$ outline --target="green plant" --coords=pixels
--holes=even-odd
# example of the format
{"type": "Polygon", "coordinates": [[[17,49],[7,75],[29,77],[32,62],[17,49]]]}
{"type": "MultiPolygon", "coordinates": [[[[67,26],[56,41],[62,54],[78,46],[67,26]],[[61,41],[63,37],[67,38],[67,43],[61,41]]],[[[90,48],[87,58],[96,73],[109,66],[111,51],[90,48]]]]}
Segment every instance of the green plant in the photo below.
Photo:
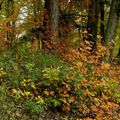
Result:
{"type": "Polygon", "coordinates": [[[43,112],[45,108],[44,109],[43,103],[39,102],[38,103],[31,99],[30,100],[26,100],[24,104],[25,106],[25,107],[30,115],[38,115],[42,112],[43,112]]]}

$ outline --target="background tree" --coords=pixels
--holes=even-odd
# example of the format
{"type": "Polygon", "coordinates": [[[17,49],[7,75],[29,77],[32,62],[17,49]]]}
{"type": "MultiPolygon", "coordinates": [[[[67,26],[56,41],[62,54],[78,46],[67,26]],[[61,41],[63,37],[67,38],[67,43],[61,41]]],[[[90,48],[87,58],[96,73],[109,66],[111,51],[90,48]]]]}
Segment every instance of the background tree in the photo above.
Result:
{"type": "Polygon", "coordinates": [[[100,0],[100,4],[99,2],[100,8],[100,28],[101,42],[103,46],[105,42],[104,43],[105,30],[105,11],[104,7],[105,1],[104,0],[100,0]]]}
{"type": "Polygon", "coordinates": [[[56,50],[57,48],[56,49],[57,43],[59,32],[59,0],[45,0],[45,8],[44,6],[45,11],[43,24],[44,28],[44,37],[45,37],[43,42],[46,42],[46,40],[48,40],[47,43],[48,41],[53,47],[52,49],[56,50]],[[47,38],[46,36],[47,34],[47,38]]]}
{"type": "Polygon", "coordinates": [[[112,0],[110,10],[108,21],[106,29],[105,38],[105,44],[108,45],[110,44],[113,39],[114,39],[115,35],[118,25],[118,24],[120,13],[119,6],[120,8],[120,0],[112,0]]]}
{"type": "Polygon", "coordinates": [[[96,44],[97,40],[96,42],[97,38],[98,24],[99,7],[99,1],[97,0],[89,0],[89,6],[88,21],[88,26],[87,30],[89,35],[88,36],[88,40],[92,42],[93,46],[92,44],[92,49],[95,49],[96,48],[96,44]]]}
{"type": "Polygon", "coordinates": [[[8,30],[6,34],[8,35],[6,35],[7,37],[7,41],[9,41],[11,46],[12,46],[12,41],[15,40],[15,24],[14,11],[14,0],[6,0],[5,3],[5,7],[6,17],[8,20],[8,22],[6,24],[7,27],[11,29],[12,30],[8,30]]]}
{"type": "Polygon", "coordinates": [[[0,3],[0,11],[2,9],[2,5],[4,1],[4,0],[0,3]]]}

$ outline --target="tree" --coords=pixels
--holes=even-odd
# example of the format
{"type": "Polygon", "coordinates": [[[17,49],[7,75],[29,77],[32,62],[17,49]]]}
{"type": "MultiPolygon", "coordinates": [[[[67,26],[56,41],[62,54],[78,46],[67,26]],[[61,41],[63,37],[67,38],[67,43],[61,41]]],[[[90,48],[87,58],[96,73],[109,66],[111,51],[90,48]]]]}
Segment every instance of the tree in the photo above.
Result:
{"type": "Polygon", "coordinates": [[[120,14],[120,9],[119,11],[120,7],[119,9],[120,5],[120,0],[112,0],[110,10],[108,21],[107,25],[106,29],[107,27],[105,37],[105,44],[108,45],[110,44],[113,39],[114,39],[115,35],[118,25],[119,18],[120,14]]]}
{"type": "Polygon", "coordinates": [[[0,11],[2,9],[2,5],[4,1],[4,0],[0,3],[0,11]]]}
{"type": "Polygon", "coordinates": [[[43,27],[44,30],[43,35],[43,42],[42,40],[43,44],[42,46],[44,50],[46,47],[46,41],[47,43],[50,38],[49,36],[50,26],[50,0],[45,0],[44,10],[44,14],[43,27]]]}
{"type": "Polygon", "coordinates": [[[88,36],[88,40],[92,42],[92,49],[95,49],[96,47],[97,32],[98,28],[98,21],[99,7],[99,1],[97,0],[89,0],[89,6],[88,21],[88,25],[87,30],[89,35],[88,36]]]}
{"type": "Polygon", "coordinates": [[[43,23],[44,29],[44,34],[43,43],[43,47],[47,46],[45,44],[45,42],[49,42],[52,46],[54,48],[51,48],[55,50],[57,48],[55,48],[57,43],[59,31],[59,0],[45,0],[45,5],[44,10],[45,8],[44,19],[43,23]]]}
{"type": "Polygon", "coordinates": [[[32,28],[33,33],[32,31],[32,33],[36,35],[35,36],[37,40],[37,42],[36,42],[38,45],[37,44],[39,51],[42,47],[42,42],[40,38],[41,38],[40,32],[41,34],[42,31],[42,27],[40,27],[40,13],[41,9],[39,8],[43,5],[41,5],[42,1],[40,0],[32,0],[33,4],[33,8],[34,18],[35,28],[32,28]]]}
{"type": "Polygon", "coordinates": [[[11,19],[7,22],[6,26],[12,30],[7,31],[7,41],[9,41],[10,45],[11,46],[12,46],[12,42],[15,38],[15,30],[14,32],[15,28],[14,30],[15,24],[15,23],[13,19],[15,18],[13,18],[14,12],[14,0],[6,0],[5,3],[5,4],[6,18],[9,19],[11,19]]]}
{"type": "Polygon", "coordinates": [[[101,42],[103,46],[105,42],[104,40],[105,32],[104,34],[105,30],[105,26],[104,19],[105,15],[104,10],[104,0],[101,0],[100,3],[100,28],[101,42]]]}
{"type": "Polygon", "coordinates": [[[116,33],[118,34],[115,36],[115,44],[113,50],[113,57],[115,57],[119,56],[120,59],[120,28],[119,30],[120,26],[120,19],[119,22],[116,33]]]}

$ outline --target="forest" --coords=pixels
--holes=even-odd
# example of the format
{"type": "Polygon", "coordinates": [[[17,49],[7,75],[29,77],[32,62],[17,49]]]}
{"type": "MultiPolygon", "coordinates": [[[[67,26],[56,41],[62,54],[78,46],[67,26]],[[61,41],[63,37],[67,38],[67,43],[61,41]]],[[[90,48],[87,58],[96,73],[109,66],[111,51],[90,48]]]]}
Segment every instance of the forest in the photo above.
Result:
{"type": "Polygon", "coordinates": [[[120,120],[120,0],[0,0],[0,120],[120,120]]]}

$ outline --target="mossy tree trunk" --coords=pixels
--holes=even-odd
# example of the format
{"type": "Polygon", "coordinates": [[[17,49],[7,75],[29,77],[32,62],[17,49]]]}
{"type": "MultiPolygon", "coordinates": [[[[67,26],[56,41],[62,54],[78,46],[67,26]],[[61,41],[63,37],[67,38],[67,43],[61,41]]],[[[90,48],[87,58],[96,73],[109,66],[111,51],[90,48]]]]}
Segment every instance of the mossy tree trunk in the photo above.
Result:
{"type": "Polygon", "coordinates": [[[111,5],[109,16],[107,25],[106,30],[105,39],[105,43],[106,45],[110,45],[111,41],[114,39],[118,25],[119,19],[119,13],[120,15],[119,11],[120,13],[119,9],[120,5],[120,0],[112,0],[111,5]]]}

